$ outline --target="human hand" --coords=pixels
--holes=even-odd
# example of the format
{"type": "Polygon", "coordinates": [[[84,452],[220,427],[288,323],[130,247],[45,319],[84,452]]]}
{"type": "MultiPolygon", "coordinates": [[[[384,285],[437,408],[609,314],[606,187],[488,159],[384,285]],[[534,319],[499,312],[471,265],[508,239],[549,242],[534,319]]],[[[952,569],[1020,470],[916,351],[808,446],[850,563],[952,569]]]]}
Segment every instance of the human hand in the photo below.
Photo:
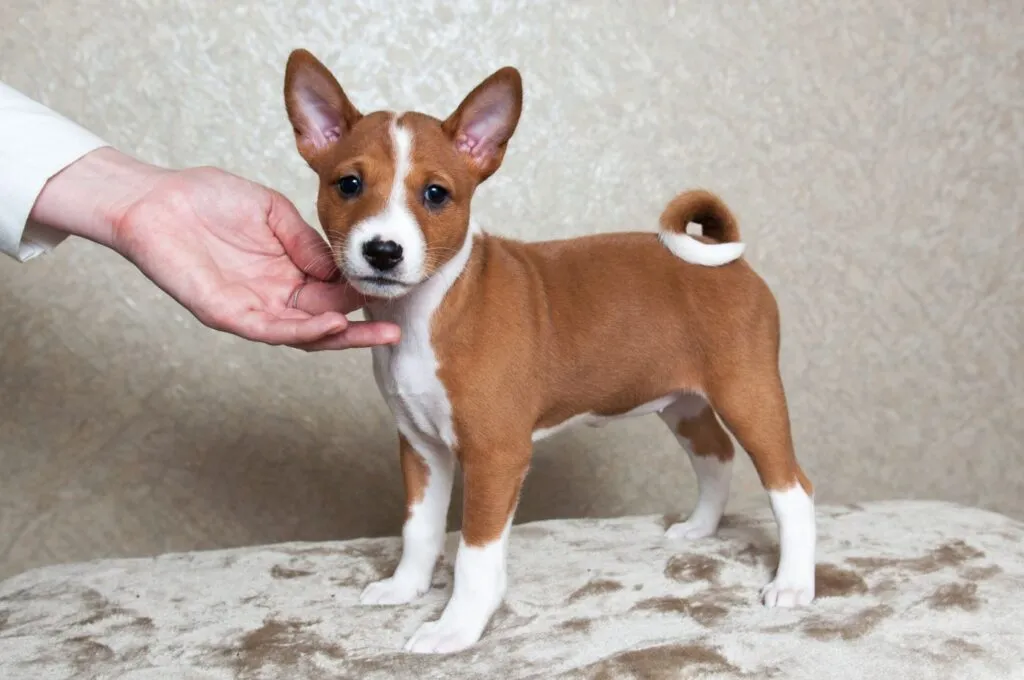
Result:
{"type": "Polygon", "coordinates": [[[344,315],[361,307],[365,300],[341,279],[328,245],[300,216],[291,202],[275,191],[214,168],[168,171],[139,163],[112,149],[99,149],[68,167],[45,186],[33,211],[33,218],[60,228],[62,223],[78,222],[66,230],[110,246],[135,264],[145,275],[208,326],[255,341],[312,350],[375,346],[396,341],[400,331],[392,324],[370,322],[350,323],[344,315]]]}

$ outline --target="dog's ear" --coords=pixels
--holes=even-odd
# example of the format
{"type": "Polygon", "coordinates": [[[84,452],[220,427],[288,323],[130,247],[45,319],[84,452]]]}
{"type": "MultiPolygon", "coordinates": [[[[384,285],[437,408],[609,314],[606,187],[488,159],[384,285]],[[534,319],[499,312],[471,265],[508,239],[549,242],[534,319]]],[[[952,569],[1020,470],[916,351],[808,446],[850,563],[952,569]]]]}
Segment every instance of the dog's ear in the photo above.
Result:
{"type": "Polygon", "coordinates": [[[299,152],[311,167],[324,151],[349,132],[362,115],[350,102],[339,83],[327,68],[308,51],[299,49],[292,52],[287,61],[284,89],[285,102],[287,113],[293,127],[299,152]]]}
{"type": "Polygon", "coordinates": [[[482,182],[497,170],[501,163],[509,140],[515,131],[522,110],[522,81],[519,72],[514,67],[504,67],[487,78],[472,91],[442,125],[469,166],[478,175],[478,181],[482,182]]]}

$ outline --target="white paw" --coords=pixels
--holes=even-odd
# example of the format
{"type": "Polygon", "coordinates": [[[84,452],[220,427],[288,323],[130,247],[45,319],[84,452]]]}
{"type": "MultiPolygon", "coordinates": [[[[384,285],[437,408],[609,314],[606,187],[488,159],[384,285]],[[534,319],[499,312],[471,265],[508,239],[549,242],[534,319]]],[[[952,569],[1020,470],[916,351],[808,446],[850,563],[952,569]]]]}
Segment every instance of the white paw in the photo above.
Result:
{"type": "Polygon", "coordinates": [[[815,590],[814,577],[807,579],[787,579],[783,577],[779,577],[762,588],[761,595],[764,605],[768,607],[778,607],[791,608],[809,605],[814,598],[815,590]]]}
{"type": "Polygon", "coordinates": [[[365,588],[360,596],[360,604],[367,605],[395,605],[408,603],[422,595],[428,590],[429,586],[423,587],[408,579],[397,579],[393,577],[372,583],[365,588]]]}
{"type": "Polygon", "coordinates": [[[468,648],[478,641],[482,632],[471,626],[461,625],[457,622],[446,621],[442,620],[423,623],[405,645],[405,651],[420,654],[446,654],[461,651],[468,648]]]}
{"type": "Polygon", "coordinates": [[[665,534],[666,538],[676,540],[696,540],[708,537],[714,535],[717,529],[717,525],[706,521],[698,521],[689,520],[672,525],[666,530],[665,534]]]}

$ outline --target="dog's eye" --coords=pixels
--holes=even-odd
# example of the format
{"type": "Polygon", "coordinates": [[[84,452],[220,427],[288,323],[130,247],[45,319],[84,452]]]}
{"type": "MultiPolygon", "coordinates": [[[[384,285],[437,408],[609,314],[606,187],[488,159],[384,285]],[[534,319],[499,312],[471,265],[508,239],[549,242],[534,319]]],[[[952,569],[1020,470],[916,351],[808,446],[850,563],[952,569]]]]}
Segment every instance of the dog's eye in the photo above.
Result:
{"type": "Polygon", "coordinates": [[[360,178],[354,175],[346,175],[337,181],[337,187],[341,196],[345,198],[355,198],[361,193],[362,185],[360,178]]]}
{"type": "Polygon", "coordinates": [[[449,199],[450,195],[448,190],[441,186],[436,184],[431,184],[426,187],[424,191],[423,197],[426,205],[431,208],[439,208],[446,204],[449,199]]]}

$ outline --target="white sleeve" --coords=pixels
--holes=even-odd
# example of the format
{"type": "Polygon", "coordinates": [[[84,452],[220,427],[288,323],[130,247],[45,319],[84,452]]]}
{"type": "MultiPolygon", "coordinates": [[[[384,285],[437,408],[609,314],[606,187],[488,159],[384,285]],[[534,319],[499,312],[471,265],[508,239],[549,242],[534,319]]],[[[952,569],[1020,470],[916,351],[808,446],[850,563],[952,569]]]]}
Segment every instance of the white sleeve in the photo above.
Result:
{"type": "Polygon", "coordinates": [[[40,192],[50,178],[91,151],[109,145],[99,137],[10,87],[0,81],[0,251],[23,262],[52,249],[67,236],[63,233],[43,225],[30,223],[28,217],[40,192]]]}

